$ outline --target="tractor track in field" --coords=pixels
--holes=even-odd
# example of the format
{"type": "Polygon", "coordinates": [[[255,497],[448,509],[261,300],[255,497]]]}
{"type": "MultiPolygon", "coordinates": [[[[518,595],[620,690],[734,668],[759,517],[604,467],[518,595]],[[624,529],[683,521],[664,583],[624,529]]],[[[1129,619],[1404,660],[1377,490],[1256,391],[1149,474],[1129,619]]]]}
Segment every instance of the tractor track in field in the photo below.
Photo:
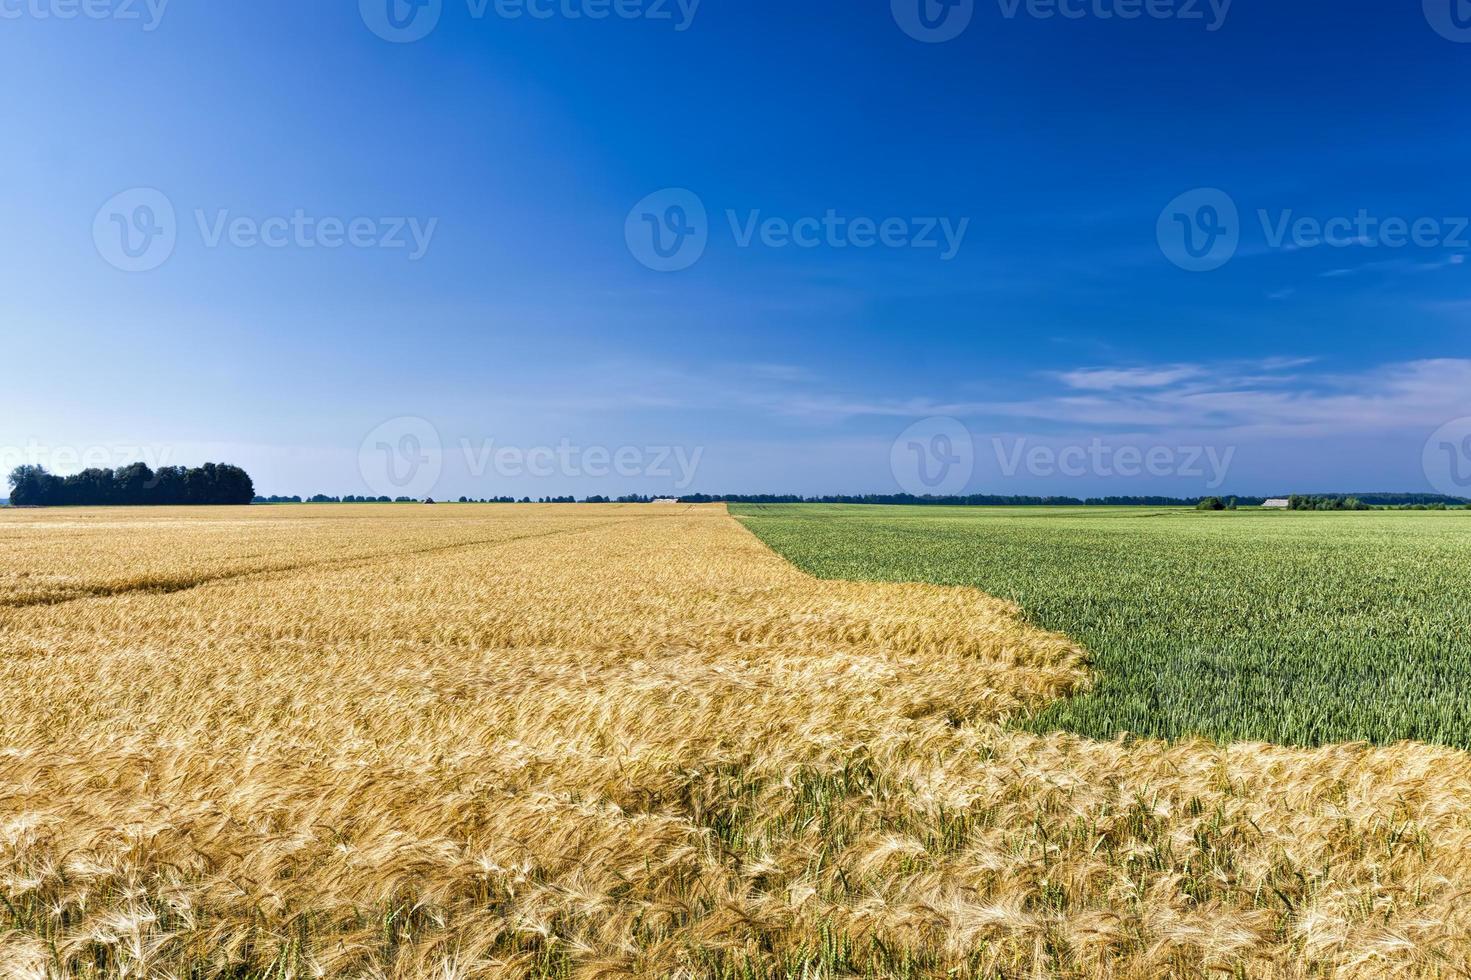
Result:
{"type": "Polygon", "coordinates": [[[383,561],[462,551],[482,547],[499,547],[530,540],[596,531],[639,521],[666,519],[674,515],[658,514],[605,522],[589,526],[537,532],[509,537],[462,542],[345,558],[283,564],[188,578],[162,576],[118,583],[105,583],[76,589],[67,594],[20,599],[0,599],[0,610],[58,606],[93,599],[105,599],[134,594],[169,595],[211,585],[313,570],[335,571],[367,566],[383,561]]]}

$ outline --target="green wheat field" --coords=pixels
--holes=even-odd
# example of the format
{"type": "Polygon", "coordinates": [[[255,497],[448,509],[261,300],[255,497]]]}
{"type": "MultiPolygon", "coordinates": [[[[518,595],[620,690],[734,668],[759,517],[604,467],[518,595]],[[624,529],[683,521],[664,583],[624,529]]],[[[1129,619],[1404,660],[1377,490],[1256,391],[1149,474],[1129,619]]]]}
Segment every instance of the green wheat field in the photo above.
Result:
{"type": "Polygon", "coordinates": [[[1088,693],[1058,703],[1019,723],[1038,731],[1067,730],[1103,739],[1120,735],[1172,738],[1198,735],[1224,742],[1251,739],[1302,746],[1359,740],[1383,744],[1410,739],[1471,749],[1471,511],[1308,513],[1247,510],[1219,513],[1139,508],[988,508],[750,505],[731,508],[761,540],[808,572],[823,578],[967,585],[1016,601],[1037,625],[1066,633],[1089,649],[1097,682],[1088,693]]]}

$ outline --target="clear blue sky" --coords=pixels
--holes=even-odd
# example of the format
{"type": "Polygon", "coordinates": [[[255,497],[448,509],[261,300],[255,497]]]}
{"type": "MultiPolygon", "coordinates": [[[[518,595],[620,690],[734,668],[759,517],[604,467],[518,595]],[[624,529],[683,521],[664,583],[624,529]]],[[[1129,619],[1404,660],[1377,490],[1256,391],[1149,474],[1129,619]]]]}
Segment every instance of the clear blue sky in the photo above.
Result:
{"type": "Polygon", "coordinates": [[[63,17],[83,0],[0,0],[1,174],[0,446],[67,470],[84,449],[183,464],[219,458],[247,466],[263,493],[366,493],[382,446],[432,464],[436,495],[729,491],[893,491],[913,485],[908,452],[956,462],[968,492],[1089,494],[1429,488],[1446,480],[1424,461],[1460,438],[1471,409],[1471,285],[1466,94],[1471,42],[1449,5],[1377,2],[1152,0],[1168,17],[1120,18],[1132,0],[1064,0],[1072,18],[1001,0],[952,9],[924,0],[930,23],[964,27],[952,40],[922,42],[915,0],[809,3],[649,0],[536,0],[537,17],[509,1],[447,0],[417,11],[404,0],[326,3],[88,0],[93,16],[63,17]],[[661,272],[640,232],[671,220],[669,188],[685,189],[705,212],[692,265],[661,272]],[[120,235],[149,248],[165,215],[135,189],[154,189],[175,213],[157,268],[127,272],[120,235]],[[1225,227],[1229,262],[1196,272],[1178,237],[1225,227]],[[359,218],[362,243],[403,240],[407,247],[322,247],[332,225],[359,218]],[[602,477],[597,449],[635,448],[641,460],[602,477]],[[434,29],[407,44],[384,40],[390,1],[398,22],[434,29]],[[1121,448],[1158,452],[1153,471],[1109,462],[1121,448]],[[1174,198],[1202,187],[1221,191],[1238,216],[1204,210],[1221,196],[1174,198]],[[889,242],[863,246],[862,221],[889,226],[889,242]],[[561,448],[554,464],[492,454],[561,448]],[[659,464],[660,446],[678,449],[696,472],[659,464]],[[1397,244],[1393,218],[1420,223],[1416,240],[1397,244]],[[1193,448],[1212,449],[1224,467],[1189,466],[1193,448]]]}

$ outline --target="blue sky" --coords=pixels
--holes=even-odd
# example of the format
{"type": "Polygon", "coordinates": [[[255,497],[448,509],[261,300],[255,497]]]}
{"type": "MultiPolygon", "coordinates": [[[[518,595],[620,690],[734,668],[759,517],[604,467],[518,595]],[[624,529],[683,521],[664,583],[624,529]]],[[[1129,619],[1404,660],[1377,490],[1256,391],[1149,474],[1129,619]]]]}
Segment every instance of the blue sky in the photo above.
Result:
{"type": "Polygon", "coordinates": [[[1102,493],[1446,488],[1471,431],[1471,270],[1464,87],[1471,51],[1471,11],[1437,3],[1179,0],[971,0],[953,8],[922,0],[824,4],[669,0],[460,0],[221,4],[160,0],[0,0],[1,147],[1,452],[72,470],[83,461],[240,462],[266,493],[430,491],[441,496],[704,491],[1102,493]],[[652,230],[685,246],[661,272],[652,230]],[[389,40],[388,7],[420,40],[389,40]]]}

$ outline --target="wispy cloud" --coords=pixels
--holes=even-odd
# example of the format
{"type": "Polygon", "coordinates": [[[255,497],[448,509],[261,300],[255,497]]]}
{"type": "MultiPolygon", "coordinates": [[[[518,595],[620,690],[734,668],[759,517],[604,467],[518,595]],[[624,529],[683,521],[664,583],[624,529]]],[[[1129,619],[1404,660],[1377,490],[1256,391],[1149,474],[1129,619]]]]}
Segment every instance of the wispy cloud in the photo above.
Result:
{"type": "Polygon", "coordinates": [[[1319,278],[1336,279],[1372,273],[1408,273],[1437,271],[1465,264],[1465,255],[1457,253],[1431,261],[1415,261],[1408,259],[1398,259],[1371,261],[1351,266],[1331,269],[1318,274],[1319,278]]]}
{"type": "Polygon", "coordinates": [[[1088,368],[1062,372],[1056,376],[1069,388],[1093,391],[1109,391],[1121,389],[1137,389],[1162,388],[1198,376],[1202,369],[1197,365],[1174,365],[1161,367],[1107,368],[1088,368]]]}
{"type": "Polygon", "coordinates": [[[821,392],[748,393],[746,401],[774,413],[821,424],[856,417],[916,417],[947,414],[970,420],[1005,419],[1015,423],[1046,423],[1117,432],[1163,430],[1299,436],[1420,429],[1471,413],[1471,359],[1437,359],[1390,363],[1348,373],[1301,372],[1313,359],[1280,357],[1254,362],[1229,362],[1213,365],[1143,365],[1115,369],[1082,368],[1051,375],[1060,388],[1017,399],[948,401],[930,398],[869,399],[821,392]]]}
{"type": "Polygon", "coordinates": [[[815,371],[794,366],[735,364],[678,367],[630,363],[541,379],[519,391],[501,391],[507,412],[597,413],[643,412],[656,421],[725,418],[741,428],[762,417],[830,436],[840,425],[867,420],[913,420],[935,415],[956,416],[978,429],[1002,427],[1039,431],[1065,429],[1102,435],[1188,433],[1244,438],[1252,436],[1304,438],[1427,430],[1471,413],[1471,357],[1391,362],[1350,371],[1329,371],[1313,358],[1277,356],[1216,362],[1085,366],[1035,376],[1027,387],[1013,377],[998,382],[997,397],[948,397],[922,393],[845,390],[815,371]]]}
{"type": "Polygon", "coordinates": [[[781,382],[802,382],[815,380],[815,375],[807,368],[796,365],[776,363],[752,363],[741,365],[736,365],[737,369],[743,369],[757,378],[781,382]]]}

